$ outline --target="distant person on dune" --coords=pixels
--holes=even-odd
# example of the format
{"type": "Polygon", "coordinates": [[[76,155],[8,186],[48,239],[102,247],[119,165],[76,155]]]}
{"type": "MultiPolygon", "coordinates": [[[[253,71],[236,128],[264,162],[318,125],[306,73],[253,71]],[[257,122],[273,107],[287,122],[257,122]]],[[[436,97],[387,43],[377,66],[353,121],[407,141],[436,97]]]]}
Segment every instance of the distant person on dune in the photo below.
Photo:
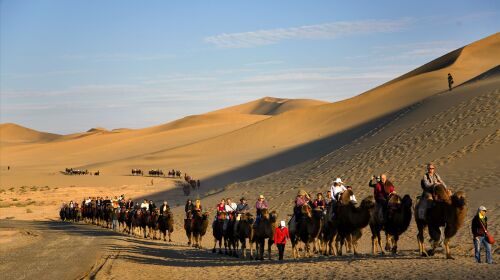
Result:
{"type": "Polygon", "coordinates": [[[449,91],[453,90],[452,89],[452,86],[454,82],[453,79],[452,75],[449,73],[448,74],[448,79],[447,77],[448,81],[449,91]]]}

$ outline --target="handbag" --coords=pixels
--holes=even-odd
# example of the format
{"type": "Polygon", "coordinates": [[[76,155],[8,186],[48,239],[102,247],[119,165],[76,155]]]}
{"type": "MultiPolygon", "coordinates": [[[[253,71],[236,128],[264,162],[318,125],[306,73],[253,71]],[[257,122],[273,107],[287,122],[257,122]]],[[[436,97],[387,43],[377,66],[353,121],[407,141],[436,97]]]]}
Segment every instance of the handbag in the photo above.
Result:
{"type": "Polygon", "coordinates": [[[486,229],[482,221],[480,220],[479,220],[482,227],[485,233],[486,240],[489,244],[493,245],[496,242],[492,235],[490,234],[489,233],[486,229]]]}

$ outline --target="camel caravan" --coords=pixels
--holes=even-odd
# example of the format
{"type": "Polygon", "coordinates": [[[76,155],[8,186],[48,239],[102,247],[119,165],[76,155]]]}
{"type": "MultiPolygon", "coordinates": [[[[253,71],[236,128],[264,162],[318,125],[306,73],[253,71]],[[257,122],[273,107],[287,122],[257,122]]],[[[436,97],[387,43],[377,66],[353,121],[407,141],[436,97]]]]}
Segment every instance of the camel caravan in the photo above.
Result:
{"type": "MultiPolygon", "coordinates": [[[[375,192],[358,202],[351,187],[345,185],[339,177],[335,179],[324,197],[322,193],[317,193],[315,200],[304,190],[298,191],[287,229],[285,221],[279,221],[277,212],[271,210],[263,195],[259,195],[255,205],[255,216],[251,211],[251,207],[243,196],[237,204],[229,198],[222,199],[216,206],[215,216],[212,220],[208,211],[203,211],[200,200],[187,200],[185,207],[184,229],[187,237],[187,245],[202,249],[202,241],[211,222],[214,244],[211,252],[237,257],[263,260],[265,251],[270,260],[273,244],[277,245],[281,260],[286,240],[291,240],[293,258],[301,258],[301,251],[307,258],[314,255],[341,256],[344,252],[358,255],[358,244],[364,228],[369,226],[371,232],[372,254],[385,254],[388,250],[394,255],[398,254],[398,239],[408,228],[413,218],[416,222],[418,230],[417,238],[420,255],[424,257],[433,255],[441,243],[441,228],[444,227],[444,238],[442,242],[445,252],[446,258],[451,259],[450,240],[463,225],[466,213],[466,200],[464,192],[460,191],[453,194],[434,170],[434,166],[429,164],[425,176],[421,181],[422,195],[418,196],[415,204],[408,194],[402,196],[396,193],[395,187],[385,174],[373,176],[368,185],[375,192]],[[432,248],[426,250],[424,244],[424,233],[427,228],[432,248]],[[382,246],[382,232],[385,233],[386,245],[382,246]]],[[[64,204],[60,212],[61,219],[78,222],[82,220],[90,224],[98,225],[139,237],[166,240],[166,234],[170,235],[173,230],[173,215],[166,201],[158,209],[152,200],[134,204],[130,199],[126,202],[123,195],[118,198],[88,198],[83,201],[80,207],[75,203],[64,204]]],[[[186,177],[186,181],[193,179],[186,177]]]]}
{"type": "Polygon", "coordinates": [[[62,221],[78,222],[82,221],[90,224],[99,226],[130,235],[157,240],[155,239],[166,241],[168,235],[168,241],[171,242],[171,234],[175,228],[173,226],[174,222],[173,215],[166,200],[160,207],[156,207],[153,201],[149,201],[145,200],[142,204],[134,203],[130,198],[127,202],[122,194],[121,196],[113,199],[99,197],[87,198],[83,200],[80,206],[72,201],[69,203],[64,203],[60,210],[60,217],[62,221]]]}
{"type": "Polygon", "coordinates": [[[64,175],[91,175],[98,176],[100,175],[100,171],[97,171],[93,173],[88,171],[87,169],[83,170],[70,168],[65,168],[65,170],[63,171],[59,171],[64,175]]]}
{"type": "MultiPolygon", "coordinates": [[[[173,170],[169,170],[166,177],[171,178],[181,178],[182,173],[180,170],[176,170],[172,169],[173,170]]],[[[160,177],[165,175],[162,169],[152,169],[148,171],[148,174],[149,176],[160,177]]],[[[144,171],[141,169],[134,168],[132,169],[131,170],[131,175],[134,176],[144,176],[144,171]]]]}

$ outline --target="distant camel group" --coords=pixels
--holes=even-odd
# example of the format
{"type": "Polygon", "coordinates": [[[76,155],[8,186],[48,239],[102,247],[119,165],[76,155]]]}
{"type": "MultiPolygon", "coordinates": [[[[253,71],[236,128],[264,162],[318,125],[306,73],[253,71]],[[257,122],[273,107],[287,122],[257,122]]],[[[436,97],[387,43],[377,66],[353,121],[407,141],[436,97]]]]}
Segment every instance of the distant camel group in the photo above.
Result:
{"type": "Polygon", "coordinates": [[[65,168],[65,171],[61,171],[62,174],[67,175],[91,175],[98,176],[100,175],[100,171],[99,170],[93,173],[88,171],[87,169],[83,170],[70,168],[65,168]]]}
{"type": "MultiPolygon", "coordinates": [[[[173,170],[169,170],[167,174],[167,177],[172,178],[181,178],[181,174],[182,174],[180,170],[176,170],[172,169],[173,170]]],[[[164,176],[164,174],[163,170],[159,169],[152,169],[148,171],[148,175],[151,176],[155,176],[157,177],[164,176]]],[[[144,176],[144,171],[140,169],[135,169],[135,168],[131,170],[131,174],[134,176],[144,176]]]]}

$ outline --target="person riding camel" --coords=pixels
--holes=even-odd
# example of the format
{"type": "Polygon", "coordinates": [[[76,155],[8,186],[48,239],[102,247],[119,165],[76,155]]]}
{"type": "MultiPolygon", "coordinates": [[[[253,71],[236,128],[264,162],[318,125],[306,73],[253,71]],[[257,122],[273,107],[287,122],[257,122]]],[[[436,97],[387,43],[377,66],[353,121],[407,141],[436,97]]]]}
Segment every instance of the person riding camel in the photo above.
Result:
{"type": "Polygon", "coordinates": [[[256,216],[255,225],[258,225],[262,216],[262,211],[263,209],[267,209],[269,208],[268,204],[263,195],[259,195],[259,197],[257,201],[255,206],[256,210],[256,216]]]}
{"type": "Polygon", "coordinates": [[[421,181],[421,186],[424,194],[425,192],[429,193],[433,195],[434,195],[434,187],[439,184],[443,185],[447,189],[446,185],[439,175],[435,172],[435,165],[431,163],[430,163],[428,164],[427,165],[427,171],[421,181]]]}
{"type": "Polygon", "coordinates": [[[296,197],[295,202],[295,206],[293,210],[294,214],[295,218],[296,217],[295,221],[297,221],[301,218],[302,214],[302,209],[303,205],[307,205],[309,201],[310,201],[309,196],[305,190],[299,190],[296,197]]]}
{"type": "Polygon", "coordinates": [[[223,198],[216,206],[216,214],[214,218],[214,220],[218,220],[218,219],[222,218],[222,213],[226,212],[225,211],[225,199],[223,198]]]}
{"type": "Polygon", "coordinates": [[[421,180],[422,194],[420,198],[420,206],[418,210],[418,215],[420,219],[425,219],[425,215],[428,208],[432,207],[432,202],[435,198],[435,194],[434,190],[437,185],[442,185],[446,189],[447,189],[446,185],[439,175],[436,173],[436,169],[434,163],[427,163],[427,171],[421,180]]]}
{"type": "Polygon", "coordinates": [[[313,208],[316,209],[321,209],[319,210],[324,211],[326,208],[326,202],[323,197],[323,194],[321,193],[317,193],[316,198],[313,203],[313,208]]]}
{"type": "Polygon", "coordinates": [[[165,199],[161,207],[160,208],[160,215],[163,215],[163,213],[168,213],[170,210],[170,206],[169,206],[167,201],[165,199]]]}
{"type": "Polygon", "coordinates": [[[194,204],[193,204],[191,199],[188,199],[186,202],[185,207],[186,219],[189,215],[189,214],[193,212],[194,210],[194,204]]]}
{"type": "Polygon", "coordinates": [[[147,200],[148,199],[144,199],[144,201],[140,206],[140,208],[146,211],[149,209],[149,204],[147,200]]]}
{"type": "Polygon", "coordinates": [[[201,201],[198,199],[195,200],[194,211],[199,212],[203,211],[202,210],[202,208],[201,201]]]}
{"type": "MultiPolygon", "coordinates": [[[[341,179],[337,177],[333,182],[333,184],[331,187],[331,195],[332,201],[335,205],[338,200],[340,196],[343,192],[347,190],[347,189],[341,179]]],[[[351,195],[350,197],[350,201],[354,203],[358,202],[357,201],[354,195],[351,195]]]]}
{"type": "Polygon", "coordinates": [[[376,203],[377,211],[380,220],[383,220],[385,211],[387,208],[387,202],[390,194],[395,192],[395,188],[393,184],[387,178],[387,174],[382,174],[378,177],[372,176],[372,177],[369,183],[370,187],[374,188],[374,196],[376,203]]]}
{"type": "Polygon", "coordinates": [[[245,198],[243,196],[240,200],[240,202],[237,206],[236,209],[236,213],[239,214],[244,214],[248,212],[249,212],[250,208],[245,198]]]}

